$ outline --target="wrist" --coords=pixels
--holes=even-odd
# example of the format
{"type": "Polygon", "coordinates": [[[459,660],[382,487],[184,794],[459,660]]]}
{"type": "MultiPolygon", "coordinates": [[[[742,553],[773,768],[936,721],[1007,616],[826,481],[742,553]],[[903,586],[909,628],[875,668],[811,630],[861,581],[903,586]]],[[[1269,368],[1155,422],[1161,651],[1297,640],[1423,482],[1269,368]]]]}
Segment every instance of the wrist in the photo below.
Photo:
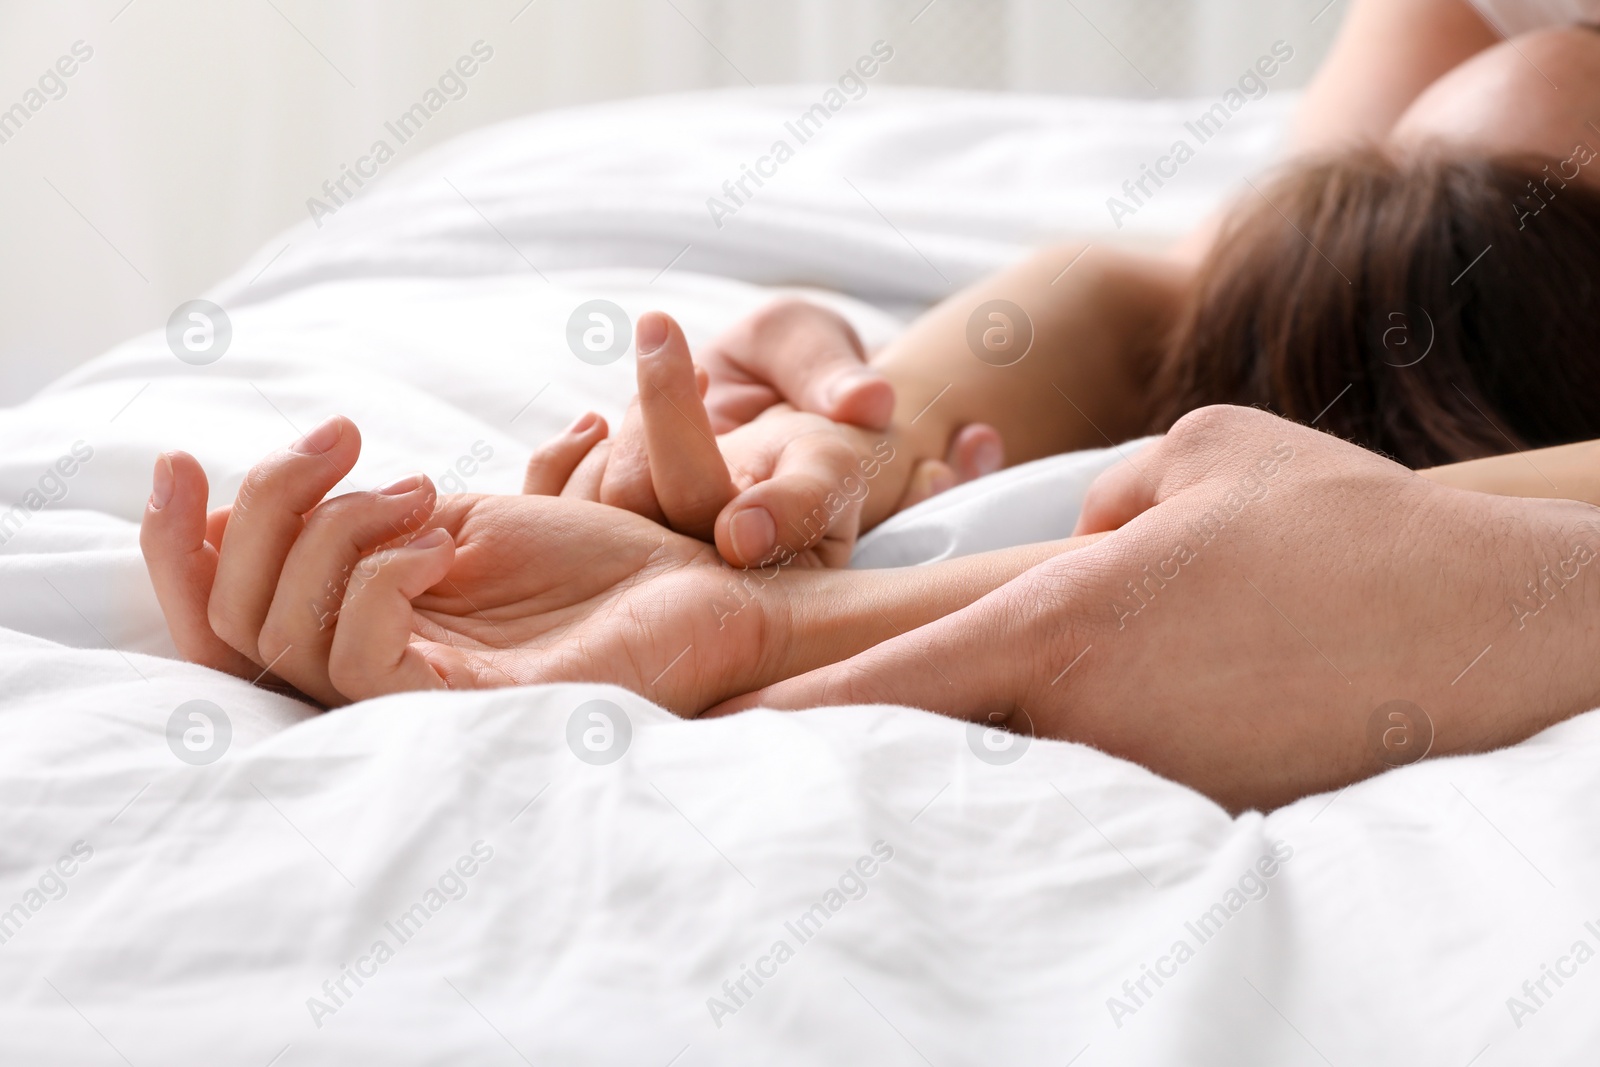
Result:
{"type": "Polygon", "coordinates": [[[913,423],[897,417],[886,430],[874,431],[847,426],[841,427],[857,455],[859,468],[868,488],[860,520],[860,529],[863,533],[873,528],[898,510],[919,464],[928,459],[945,459],[953,431],[928,414],[913,423]]]}
{"type": "Polygon", "coordinates": [[[1054,542],[1038,543],[916,567],[859,571],[799,566],[758,568],[745,573],[742,585],[759,590],[761,645],[740,683],[746,693],[849,658],[877,645],[965,608],[1047,559],[1095,543],[1103,534],[1054,542]]]}
{"type": "Polygon", "coordinates": [[[893,513],[909,482],[914,462],[909,458],[904,438],[894,426],[881,430],[868,430],[846,425],[839,426],[856,456],[858,473],[866,489],[858,529],[864,533],[893,513]]]}
{"type": "Polygon", "coordinates": [[[739,571],[737,581],[759,608],[760,644],[730,697],[753,691],[846,659],[957,608],[982,594],[929,596],[928,584],[920,574],[933,568],[872,571],[852,571],[791,563],[739,571]]]}

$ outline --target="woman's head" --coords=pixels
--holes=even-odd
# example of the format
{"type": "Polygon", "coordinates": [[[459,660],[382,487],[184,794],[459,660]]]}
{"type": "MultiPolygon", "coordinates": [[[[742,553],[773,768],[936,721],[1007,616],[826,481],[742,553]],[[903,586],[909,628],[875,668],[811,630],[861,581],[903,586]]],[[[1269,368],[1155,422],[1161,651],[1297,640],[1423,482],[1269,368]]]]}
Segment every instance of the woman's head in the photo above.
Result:
{"type": "Polygon", "coordinates": [[[1370,149],[1294,165],[1239,204],[1203,266],[1158,373],[1158,430],[1196,406],[1221,402],[1264,406],[1419,467],[1600,436],[1600,184],[1600,155],[1584,143],[1560,159],[1467,159],[1429,153],[1399,155],[1370,149]]]}

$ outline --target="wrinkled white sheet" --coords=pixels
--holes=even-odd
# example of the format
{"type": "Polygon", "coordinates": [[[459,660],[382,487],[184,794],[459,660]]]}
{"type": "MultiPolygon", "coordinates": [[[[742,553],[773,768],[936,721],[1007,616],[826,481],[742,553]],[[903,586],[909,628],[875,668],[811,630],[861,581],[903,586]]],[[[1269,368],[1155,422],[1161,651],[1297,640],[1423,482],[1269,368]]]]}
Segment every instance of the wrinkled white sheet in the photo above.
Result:
{"type": "MultiPolygon", "coordinates": [[[[0,502],[54,496],[0,547],[0,1062],[26,1064],[647,1063],[1505,1064],[1592,1062],[1600,943],[1600,718],[1588,714],[1501,754],[1426,763],[1272,813],[1232,819],[1201,796],[1082,746],[1035,741],[1011,764],[991,763],[981,730],[906,708],[844,708],[683,723],[630,693],[591,685],[389,698],[325,714],[174,660],[137,554],[136,525],[155,452],[181,446],[202,458],[223,501],[251,461],[336,409],[362,425],[367,451],[351,482],[366,486],[419,467],[441,478],[462,456],[491,451],[467,488],[514,491],[526,447],[591,405],[614,415],[630,390],[631,361],[596,369],[572,359],[561,338],[571,308],[590,297],[672,311],[700,338],[771,296],[749,281],[829,284],[871,342],[893,336],[899,312],[933,299],[1055,230],[1092,226],[1112,185],[1165,143],[1192,106],[875,91],[725,229],[708,225],[702,179],[764,148],[775,118],[810,104],[809,91],[736,93],[559,113],[481,132],[393,176],[322,229],[288,233],[215,295],[233,315],[234,348],[210,368],[178,363],[156,335],[133,340],[0,419],[0,502]],[[176,758],[165,733],[176,708],[198,698],[222,708],[233,739],[216,763],[194,767],[176,758]],[[598,697],[625,709],[632,742],[611,765],[582,763],[566,740],[575,710],[598,697]]],[[[1084,486],[1115,452],[1038,463],[959,490],[889,523],[861,546],[858,564],[887,565],[1068,532],[1084,486]]],[[[1192,219],[1270,149],[1283,108],[1269,98],[1159,203],[1169,223],[1192,219]]]]}

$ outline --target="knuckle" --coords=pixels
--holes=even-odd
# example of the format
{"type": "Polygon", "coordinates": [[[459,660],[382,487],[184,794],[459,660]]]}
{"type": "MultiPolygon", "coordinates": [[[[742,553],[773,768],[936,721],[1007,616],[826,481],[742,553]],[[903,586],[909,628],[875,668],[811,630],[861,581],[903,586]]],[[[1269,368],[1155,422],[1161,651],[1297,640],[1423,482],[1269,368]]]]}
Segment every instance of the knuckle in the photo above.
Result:
{"type": "Polygon", "coordinates": [[[818,310],[815,305],[796,297],[783,297],[769,303],[758,310],[751,318],[751,323],[757,332],[787,325],[799,319],[807,317],[818,310]]]}
{"type": "Polygon", "coordinates": [[[243,478],[237,491],[234,509],[236,515],[242,515],[274,498],[277,481],[274,477],[276,467],[268,462],[252,467],[243,478]]]}
{"type": "Polygon", "coordinates": [[[1232,409],[1222,405],[1209,405],[1191,410],[1179,418],[1167,433],[1168,439],[1180,443],[1188,443],[1208,437],[1225,428],[1232,418],[1232,409]]]}
{"type": "Polygon", "coordinates": [[[207,613],[208,625],[216,636],[237,651],[249,655],[255,643],[251,636],[249,624],[236,611],[214,599],[208,604],[207,613]]]}
{"type": "Polygon", "coordinates": [[[801,547],[808,547],[820,541],[831,532],[841,516],[845,515],[849,505],[839,503],[843,498],[831,494],[807,492],[802,494],[796,494],[787,501],[788,506],[781,509],[780,526],[799,533],[801,547]]]}
{"type": "Polygon", "coordinates": [[[269,620],[263,627],[257,642],[257,650],[263,662],[270,664],[278,663],[296,644],[278,621],[269,620]]]}
{"type": "Polygon", "coordinates": [[[363,597],[371,584],[375,582],[386,566],[395,556],[396,549],[384,549],[362,557],[348,570],[342,600],[345,606],[363,597]]]}
{"type": "Polygon", "coordinates": [[[365,662],[352,655],[337,653],[330,657],[328,668],[329,684],[349,700],[361,700],[372,688],[372,673],[365,662]]]}
{"type": "Polygon", "coordinates": [[[1166,436],[1176,444],[1187,446],[1209,443],[1217,439],[1231,440],[1261,424],[1261,420],[1273,419],[1272,415],[1254,408],[1217,404],[1193,409],[1177,420],[1166,436]]]}
{"type": "Polygon", "coordinates": [[[306,516],[307,529],[336,528],[348,525],[368,508],[384,499],[379,494],[368,492],[355,492],[341,495],[322,502],[306,516]]]}
{"type": "Polygon", "coordinates": [[[564,460],[569,458],[575,447],[571,442],[557,440],[543,443],[535,448],[530,455],[525,468],[526,473],[530,476],[541,475],[555,468],[564,460]]]}
{"type": "Polygon", "coordinates": [[[286,451],[270,457],[249,469],[241,481],[233,507],[234,518],[241,517],[256,509],[277,510],[301,510],[310,504],[299,504],[297,497],[306,490],[307,479],[297,476],[296,472],[312,471],[312,478],[317,477],[317,469],[308,465],[316,457],[303,457],[286,451]]]}
{"type": "Polygon", "coordinates": [[[767,305],[755,313],[751,321],[752,332],[760,339],[769,340],[772,334],[787,334],[799,328],[809,328],[844,338],[853,349],[860,350],[860,344],[853,326],[842,315],[830,308],[796,297],[783,297],[767,305]]]}
{"type": "Polygon", "coordinates": [[[817,460],[836,481],[843,481],[858,471],[858,457],[856,451],[836,431],[817,435],[813,442],[813,446],[817,460]]]}

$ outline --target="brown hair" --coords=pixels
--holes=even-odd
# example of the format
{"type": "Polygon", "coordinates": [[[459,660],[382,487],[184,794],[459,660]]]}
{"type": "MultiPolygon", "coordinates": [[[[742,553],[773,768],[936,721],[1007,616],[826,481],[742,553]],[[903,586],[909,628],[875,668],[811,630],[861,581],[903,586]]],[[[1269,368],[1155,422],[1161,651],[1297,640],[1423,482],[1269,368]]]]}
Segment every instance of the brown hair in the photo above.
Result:
{"type": "Polygon", "coordinates": [[[1571,180],[1596,155],[1582,145],[1570,160],[1466,159],[1426,154],[1399,158],[1369,149],[1293,165],[1238,206],[1203,265],[1156,373],[1155,431],[1164,430],[1189,409],[1211,403],[1256,404],[1382,452],[1414,468],[1600,436],[1600,190],[1571,180]]]}

